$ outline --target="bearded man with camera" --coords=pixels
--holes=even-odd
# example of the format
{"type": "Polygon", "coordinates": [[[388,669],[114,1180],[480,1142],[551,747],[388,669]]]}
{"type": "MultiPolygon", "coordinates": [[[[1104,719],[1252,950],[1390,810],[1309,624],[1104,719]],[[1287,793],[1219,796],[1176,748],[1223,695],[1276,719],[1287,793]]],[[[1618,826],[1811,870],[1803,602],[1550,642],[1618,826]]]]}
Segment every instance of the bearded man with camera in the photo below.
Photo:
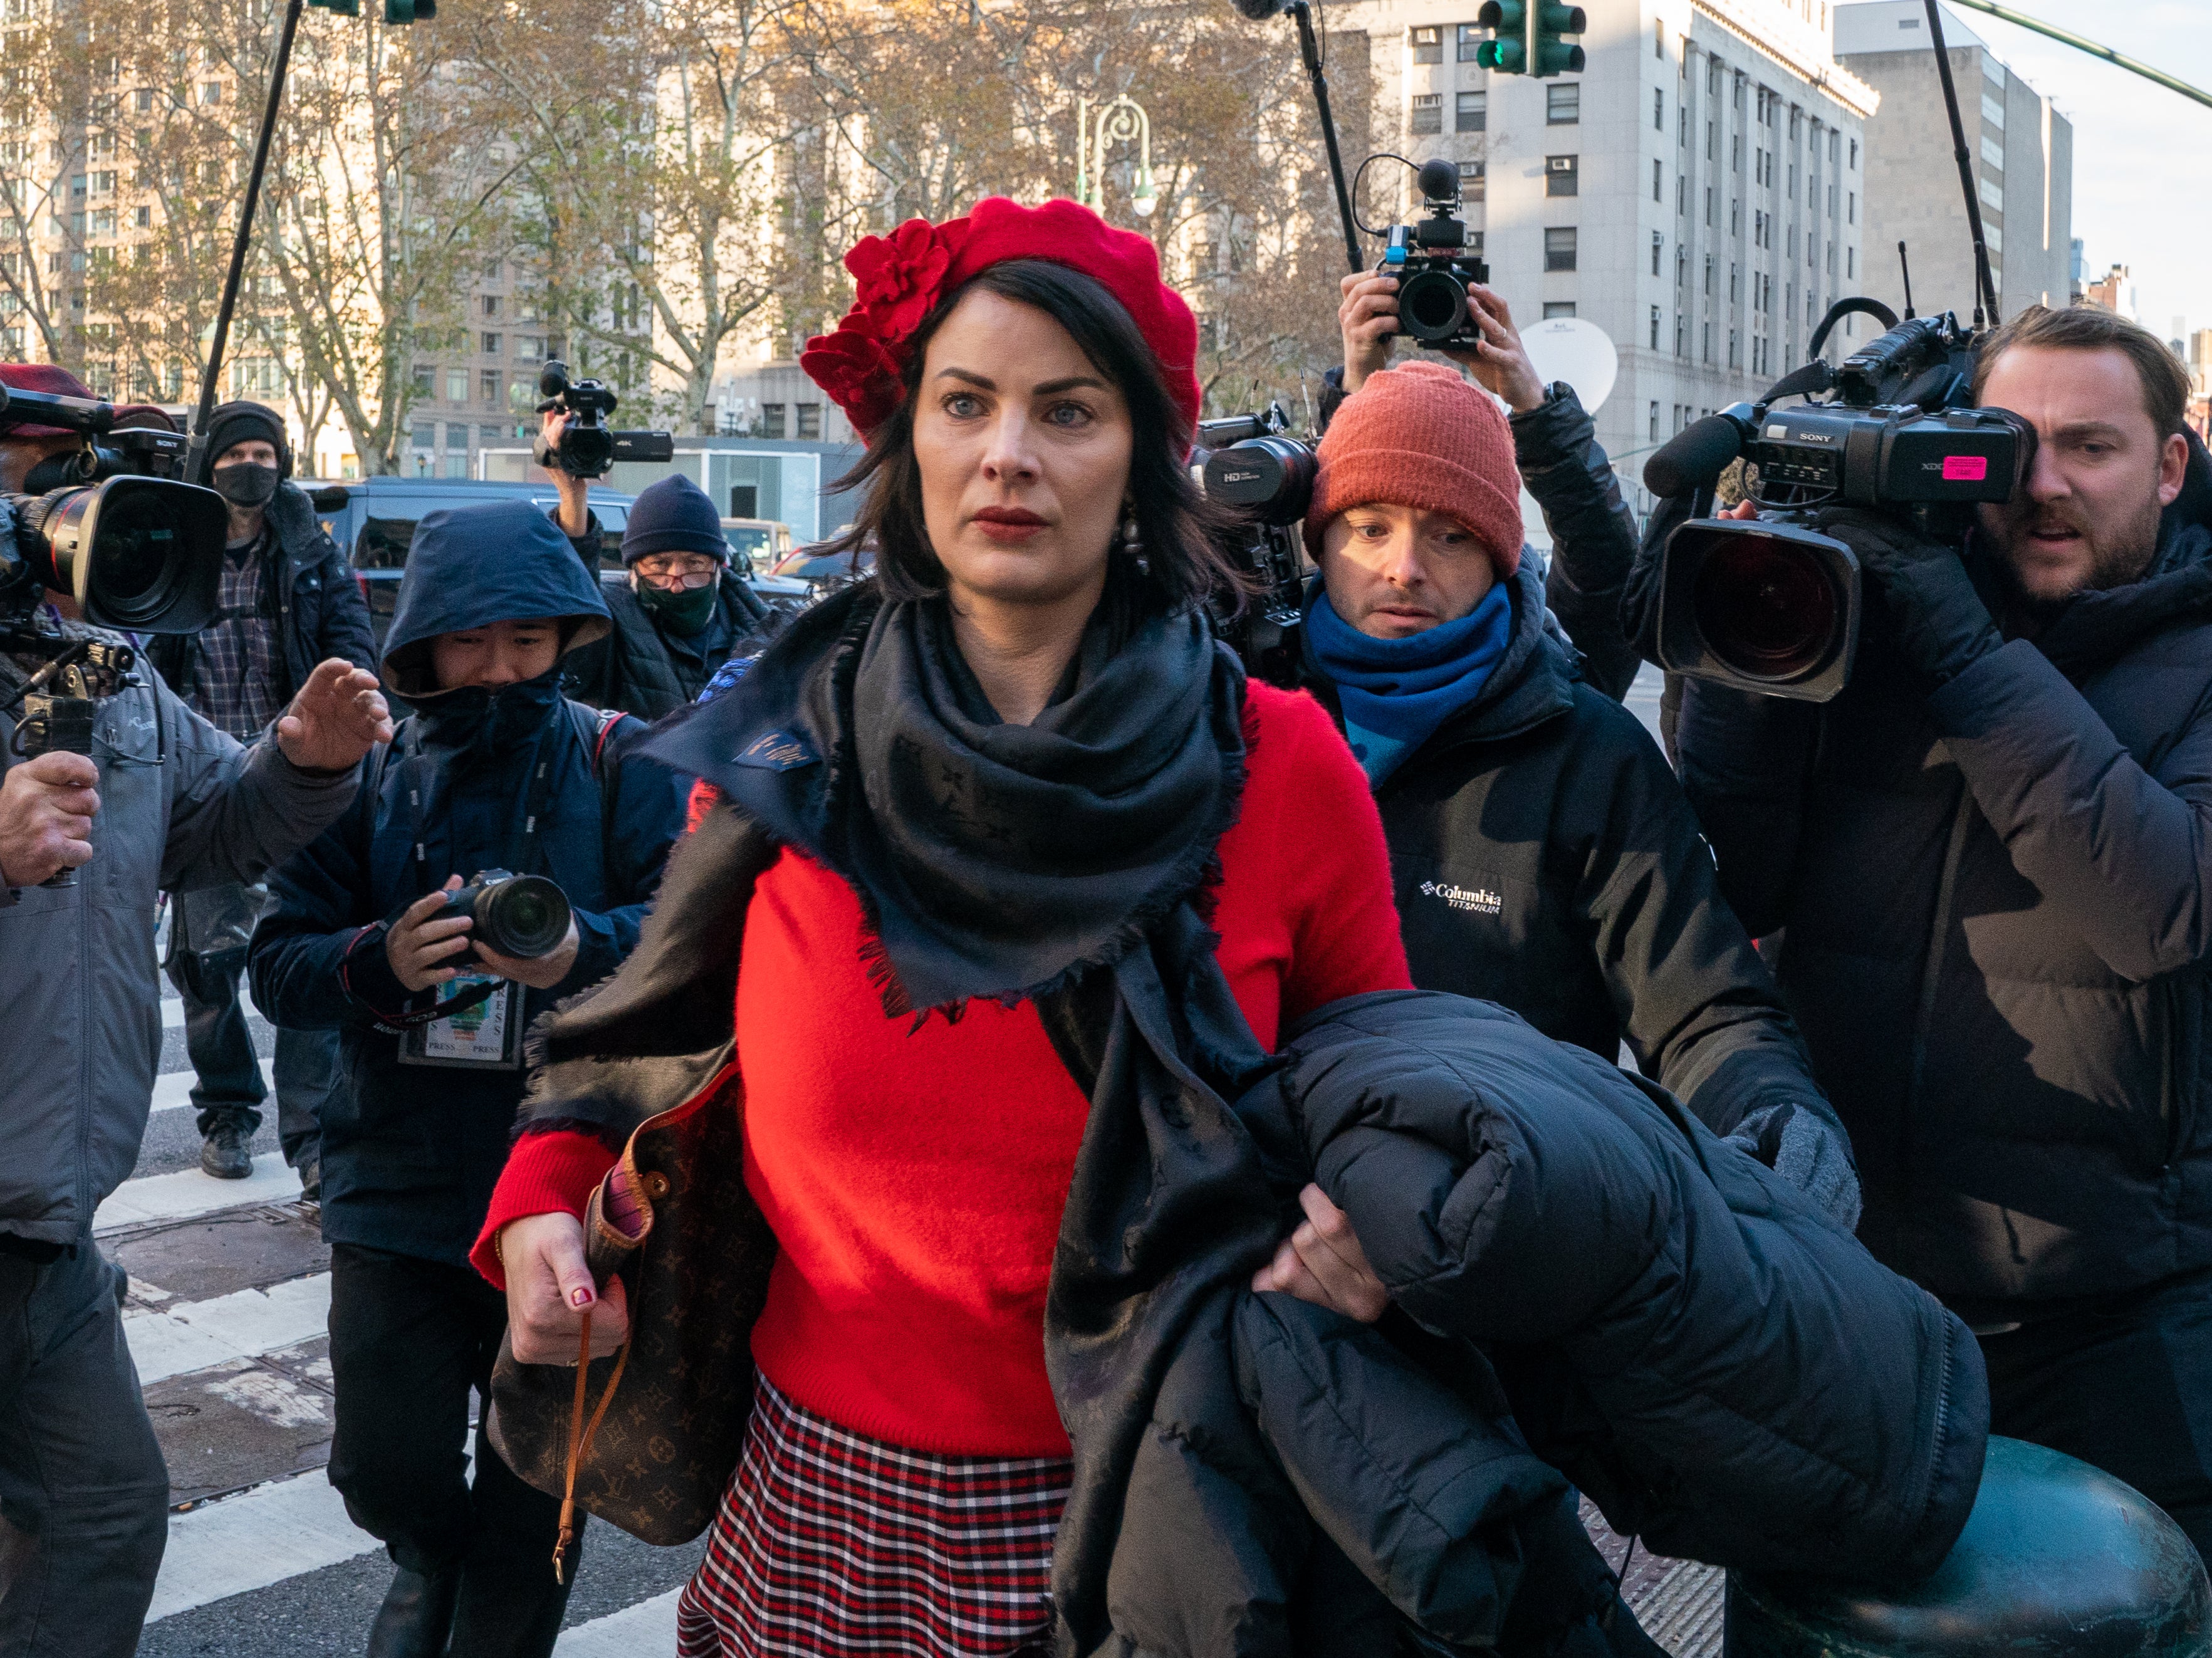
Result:
{"type": "MultiPolygon", "coordinates": [[[[1899,512],[1824,511],[1816,526],[1856,555],[1872,604],[1847,685],[1825,703],[1771,696],[1695,677],[1684,681],[1676,737],[1680,775],[1717,855],[1722,888],[1753,934],[1778,938],[1777,975],[1856,1153],[1865,1207],[1859,1236],[1883,1262],[1933,1291],[1978,1330],[1988,1363],[1996,1431],[2048,1445],[2107,1469],[2162,1504],[2204,1552],[2212,1546],[2212,1072],[2205,1038],[2212,951],[2212,458],[2184,424],[2189,380],[2166,347],[2134,323],[2090,307],[2027,310],[1978,343],[1970,402],[2021,416],[2036,439],[2022,483],[2008,501],[1982,505],[1963,537],[1934,538],[1899,512]]],[[[1678,510],[1661,514],[1644,557],[1645,573],[1678,510]]],[[[1648,646],[1655,631],[1631,599],[1629,629],[1648,646]]]]}

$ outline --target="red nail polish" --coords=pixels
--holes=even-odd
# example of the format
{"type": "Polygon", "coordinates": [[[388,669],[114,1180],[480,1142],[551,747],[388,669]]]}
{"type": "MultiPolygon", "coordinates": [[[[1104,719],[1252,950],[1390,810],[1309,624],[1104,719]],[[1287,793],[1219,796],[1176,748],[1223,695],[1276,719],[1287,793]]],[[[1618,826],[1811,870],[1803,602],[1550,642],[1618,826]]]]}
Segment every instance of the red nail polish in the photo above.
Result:
{"type": "Polygon", "coordinates": [[[593,1299],[592,1291],[585,1287],[580,1287],[573,1291],[570,1298],[573,1306],[580,1309],[590,1304],[593,1299]]]}

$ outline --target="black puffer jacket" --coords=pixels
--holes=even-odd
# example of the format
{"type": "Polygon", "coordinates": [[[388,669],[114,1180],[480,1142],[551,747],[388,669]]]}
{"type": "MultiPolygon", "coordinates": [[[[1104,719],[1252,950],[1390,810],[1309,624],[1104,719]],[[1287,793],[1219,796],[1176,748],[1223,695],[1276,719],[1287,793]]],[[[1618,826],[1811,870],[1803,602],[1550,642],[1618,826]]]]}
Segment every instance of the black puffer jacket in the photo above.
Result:
{"type": "Polygon", "coordinates": [[[1717,852],[1723,889],[1753,932],[1784,932],[1777,975],[1855,1147],[1867,1205],[1860,1234],[1877,1255],[1978,1322],[2010,1322],[2212,1266],[2212,458],[2192,439],[2189,471],[2148,574],[2135,585],[2078,596],[2033,641],[2015,637],[1928,695],[1873,619],[1850,686],[1828,705],[1796,704],[1689,681],[1677,729],[1682,779],[1717,852]]]}
{"type": "Polygon", "coordinates": [[[614,628],[610,636],[573,652],[566,665],[569,693],[592,706],[619,710],[650,722],[694,700],[711,676],[744,641],[760,632],[771,617],[769,608],[742,576],[726,568],[719,579],[716,610],[702,634],[688,638],[660,628],[641,604],[627,576],[607,572],[599,578],[614,628]]]}
{"type": "Polygon", "coordinates": [[[1595,1499],[1618,1530],[1639,1533],[1657,1551],[1753,1569],[1907,1579],[1933,1569],[1962,1528],[1978,1486],[1988,1422],[1987,1384],[1977,1343],[1934,1298],[1881,1266],[1783,1178],[1714,1140],[1666,1094],[1592,1055],[1551,1043],[1504,1009],[1417,991],[1346,999],[1293,1030],[1278,1079],[1324,1190],[1345,1210],[1396,1305],[1431,1331],[1482,1345],[1497,1364],[1530,1443],[1595,1499]]]}
{"type": "MultiPolygon", "coordinates": [[[[310,499],[296,484],[283,480],[264,511],[275,545],[263,553],[263,604],[280,648],[281,691],[287,700],[302,686],[321,660],[339,657],[373,672],[378,659],[368,606],[343,555],[320,523],[310,499]]],[[[164,679],[179,695],[191,701],[200,654],[198,638],[190,635],[155,635],[146,648],[164,679]]]]}

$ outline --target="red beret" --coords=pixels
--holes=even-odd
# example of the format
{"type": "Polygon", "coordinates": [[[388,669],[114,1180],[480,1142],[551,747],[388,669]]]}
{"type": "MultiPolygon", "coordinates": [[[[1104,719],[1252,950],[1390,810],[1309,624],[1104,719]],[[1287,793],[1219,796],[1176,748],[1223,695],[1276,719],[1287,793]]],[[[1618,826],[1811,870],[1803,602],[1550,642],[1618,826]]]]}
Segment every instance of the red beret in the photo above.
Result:
{"type": "MultiPolygon", "coordinates": [[[[91,400],[94,395],[76,377],[57,365],[46,364],[0,363],[0,384],[12,389],[91,400]]],[[[28,422],[9,424],[4,434],[10,437],[70,436],[76,434],[70,428],[28,422]]]]}
{"type": "Polygon", "coordinates": [[[992,265],[1016,259],[1043,259],[1081,271],[1097,280],[1121,303],[1152,349],[1186,428],[1194,428],[1202,399],[1196,373],[1197,326],[1187,303],[1162,281],[1157,250],[1148,237],[1109,226],[1091,210],[1062,198],[1029,209],[1002,197],[980,202],[969,216],[933,226],[923,219],[908,220],[888,237],[869,236],[854,247],[844,260],[856,283],[856,302],[833,333],[810,339],[799,364],[866,437],[894,412],[905,395],[902,377],[915,333],[945,295],[992,265]]]}

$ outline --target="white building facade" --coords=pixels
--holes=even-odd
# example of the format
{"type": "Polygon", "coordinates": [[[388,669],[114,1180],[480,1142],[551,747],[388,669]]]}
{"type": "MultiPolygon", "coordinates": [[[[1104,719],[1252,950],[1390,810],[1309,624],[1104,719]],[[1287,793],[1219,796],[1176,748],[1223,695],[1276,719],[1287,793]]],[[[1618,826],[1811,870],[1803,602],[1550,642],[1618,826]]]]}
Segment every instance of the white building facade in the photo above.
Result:
{"type": "MultiPolygon", "coordinates": [[[[1548,79],[1490,74],[1474,61],[1482,39],[1472,0],[1363,0],[1330,9],[1331,29],[1364,29],[1369,35],[1380,112],[1398,112],[1400,151],[1414,162],[1443,155],[1461,167],[1468,225],[1517,320],[1571,314],[1598,324],[1620,351],[1620,377],[1597,418],[1599,434],[1639,507],[1641,458],[1694,418],[1757,392],[1805,359],[1814,327],[1834,299],[1856,292],[1861,280],[1865,125],[1879,98],[1830,53],[1828,6],[1820,0],[1597,0],[1588,5],[1584,71],[1548,79]]],[[[1864,318],[1838,327],[1826,355],[1838,358],[1869,336],[1864,318]]]]}

